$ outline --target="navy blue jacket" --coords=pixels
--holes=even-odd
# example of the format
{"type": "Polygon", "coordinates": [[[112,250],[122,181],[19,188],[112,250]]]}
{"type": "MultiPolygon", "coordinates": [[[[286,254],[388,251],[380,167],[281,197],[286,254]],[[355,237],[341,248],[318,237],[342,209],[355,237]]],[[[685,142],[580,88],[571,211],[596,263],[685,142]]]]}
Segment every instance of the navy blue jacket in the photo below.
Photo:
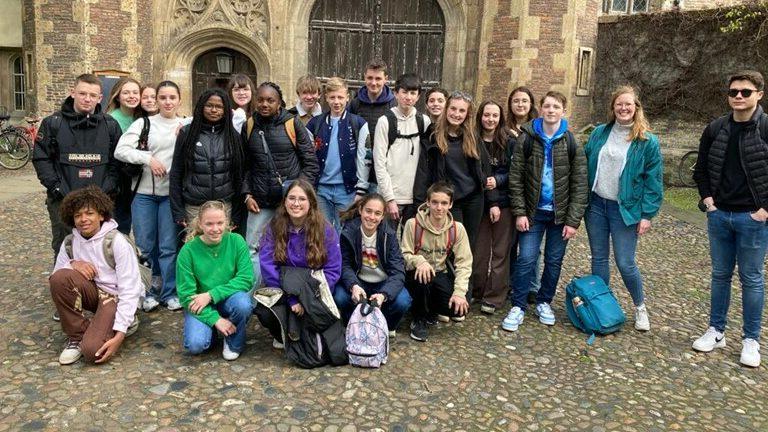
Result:
{"type": "MultiPolygon", "coordinates": [[[[339,121],[338,145],[344,186],[347,193],[355,191],[358,184],[357,167],[358,140],[359,130],[367,123],[362,118],[345,110],[339,121]]],[[[307,129],[314,137],[314,146],[319,165],[318,183],[323,174],[328,155],[328,151],[331,135],[330,112],[314,117],[307,123],[307,129]]],[[[368,191],[359,186],[357,192],[364,194],[368,191]]]]}
{"type": "MultiPolygon", "coordinates": [[[[386,221],[382,221],[377,228],[376,246],[379,262],[389,277],[382,284],[377,292],[386,295],[388,301],[395,299],[403,288],[405,283],[404,259],[395,233],[386,221]]],[[[342,256],[342,270],[341,283],[344,288],[351,291],[353,285],[357,284],[362,287],[363,283],[358,279],[357,275],[362,266],[362,242],[361,221],[359,217],[345,223],[340,239],[340,244],[342,256]]]]}

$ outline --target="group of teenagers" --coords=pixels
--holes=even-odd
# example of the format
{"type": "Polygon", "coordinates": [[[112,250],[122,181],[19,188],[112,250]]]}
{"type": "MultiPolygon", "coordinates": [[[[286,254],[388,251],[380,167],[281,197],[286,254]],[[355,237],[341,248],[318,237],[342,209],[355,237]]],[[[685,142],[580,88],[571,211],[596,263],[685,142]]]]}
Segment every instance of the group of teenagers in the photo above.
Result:
{"type": "Polygon", "coordinates": [[[634,305],[634,329],[648,332],[650,324],[636,252],[639,237],[648,231],[663,202],[663,161],[657,136],[652,134],[636,90],[628,85],[615,89],[608,104],[607,122],[596,127],[585,146],[578,142],[566,121],[567,99],[561,92],[549,91],[538,101],[526,86],[512,89],[505,105],[487,99],[477,106],[469,94],[434,88],[424,92],[416,74],[400,75],[390,90],[386,64],[375,60],[366,65],[363,86],[352,100],[343,78],[330,78],[322,85],[316,77],[303,76],[296,85],[297,105],[287,110],[281,88],[270,81],[256,86],[246,75],[234,74],[226,89],[212,88],[201,93],[190,118],[177,115],[182,94],[175,83],[165,80],[153,88],[126,77],[115,83],[104,114],[100,111],[101,83],[95,75],[80,75],[60,110],[43,121],[32,161],[46,190],[56,258],[49,287],[67,340],[58,362],[71,365],[83,355],[88,362],[105,363],[138,326],[137,308],[148,312],[160,306],[184,310],[183,348],[192,355],[208,350],[221,334],[223,358],[234,361],[245,348],[247,324],[254,314],[272,336],[278,350],[301,328],[322,322],[321,310],[330,310],[343,324],[359,302],[379,304],[392,338],[406,312],[411,314],[410,338],[426,342],[430,325],[464,320],[473,301],[489,316],[510,301],[512,307],[500,323],[504,330],[517,332],[530,305],[542,325],[555,325],[552,307],[568,242],[585,219],[593,274],[610,283],[610,250],[634,305]],[[137,253],[129,236],[130,231],[153,272],[147,291],[139,279],[137,253]],[[424,96],[425,114],[415,107],[424,96]]]}

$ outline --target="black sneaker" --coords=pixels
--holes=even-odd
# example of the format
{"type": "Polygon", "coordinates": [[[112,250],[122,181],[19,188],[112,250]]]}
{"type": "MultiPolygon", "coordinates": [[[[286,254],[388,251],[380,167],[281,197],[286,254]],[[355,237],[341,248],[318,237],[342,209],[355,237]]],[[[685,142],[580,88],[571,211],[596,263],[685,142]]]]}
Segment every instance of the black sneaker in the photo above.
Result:
{"type": "Polygon", "coordinates": [[[433,315],[435,316],[427,316],[425,319],[426,324],[430,326],[434,326],[438,324],[439,321],[438,320],[437,315],[433,315]]]}
{"type": "Polygon", "coordinates": [[[486,302],[482,302],[480,308],[481,312],[485,314],[492,315],[495,313],[496,309],[495,305],[486,302]]]}
{"type": "Polygon", "coordinates": [[[422,319],[417,319],[419,320],[414,320],[411,324],[410,329],[411,329],[410,333],[410,337],[415,340],[423,342],[427,340],[428,333],[426,320],[422,319]]]}
{"type": "Polygon", "coordinates": [[[58,322],[60,322],[60,317],[58,311],[54,311],[52,315],[52,320],[58,322]]]}

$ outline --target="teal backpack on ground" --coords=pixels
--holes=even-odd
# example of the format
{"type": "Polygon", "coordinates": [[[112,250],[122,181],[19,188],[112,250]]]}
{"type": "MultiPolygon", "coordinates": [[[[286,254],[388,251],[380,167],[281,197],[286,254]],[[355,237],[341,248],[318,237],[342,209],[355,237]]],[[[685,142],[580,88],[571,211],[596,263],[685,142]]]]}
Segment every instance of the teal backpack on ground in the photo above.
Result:
{"type": "Polygon", "coordinates": [[[565,304],[568,316],[575,327],[592,336],[588,343],[592,343],[595,334],[605,335],[621,330],[626,320],[625,315],[612,291],[599,276],[589,275],[578,278],[574,278],[566,288],[566,297],[565,304]]]}

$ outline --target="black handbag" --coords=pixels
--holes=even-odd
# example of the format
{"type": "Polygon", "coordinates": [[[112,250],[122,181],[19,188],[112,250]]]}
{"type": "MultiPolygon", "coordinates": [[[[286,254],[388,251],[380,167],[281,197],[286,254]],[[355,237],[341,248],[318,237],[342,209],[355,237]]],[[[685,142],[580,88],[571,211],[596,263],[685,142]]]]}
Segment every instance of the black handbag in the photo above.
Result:
{"type": "MultiPolygon", "coordinates": [[[[137,150],[148,151],[148,138],[150,123],[147,117],[143,117],[143,126],[138,141],[137,150]]],[[[140,177],[143,172],[143,164],[137,164],[125,163],[122,170],[125,175],[132,178],[138,176],[139,178],[137,182],[140,181],[140,177]]]]}

